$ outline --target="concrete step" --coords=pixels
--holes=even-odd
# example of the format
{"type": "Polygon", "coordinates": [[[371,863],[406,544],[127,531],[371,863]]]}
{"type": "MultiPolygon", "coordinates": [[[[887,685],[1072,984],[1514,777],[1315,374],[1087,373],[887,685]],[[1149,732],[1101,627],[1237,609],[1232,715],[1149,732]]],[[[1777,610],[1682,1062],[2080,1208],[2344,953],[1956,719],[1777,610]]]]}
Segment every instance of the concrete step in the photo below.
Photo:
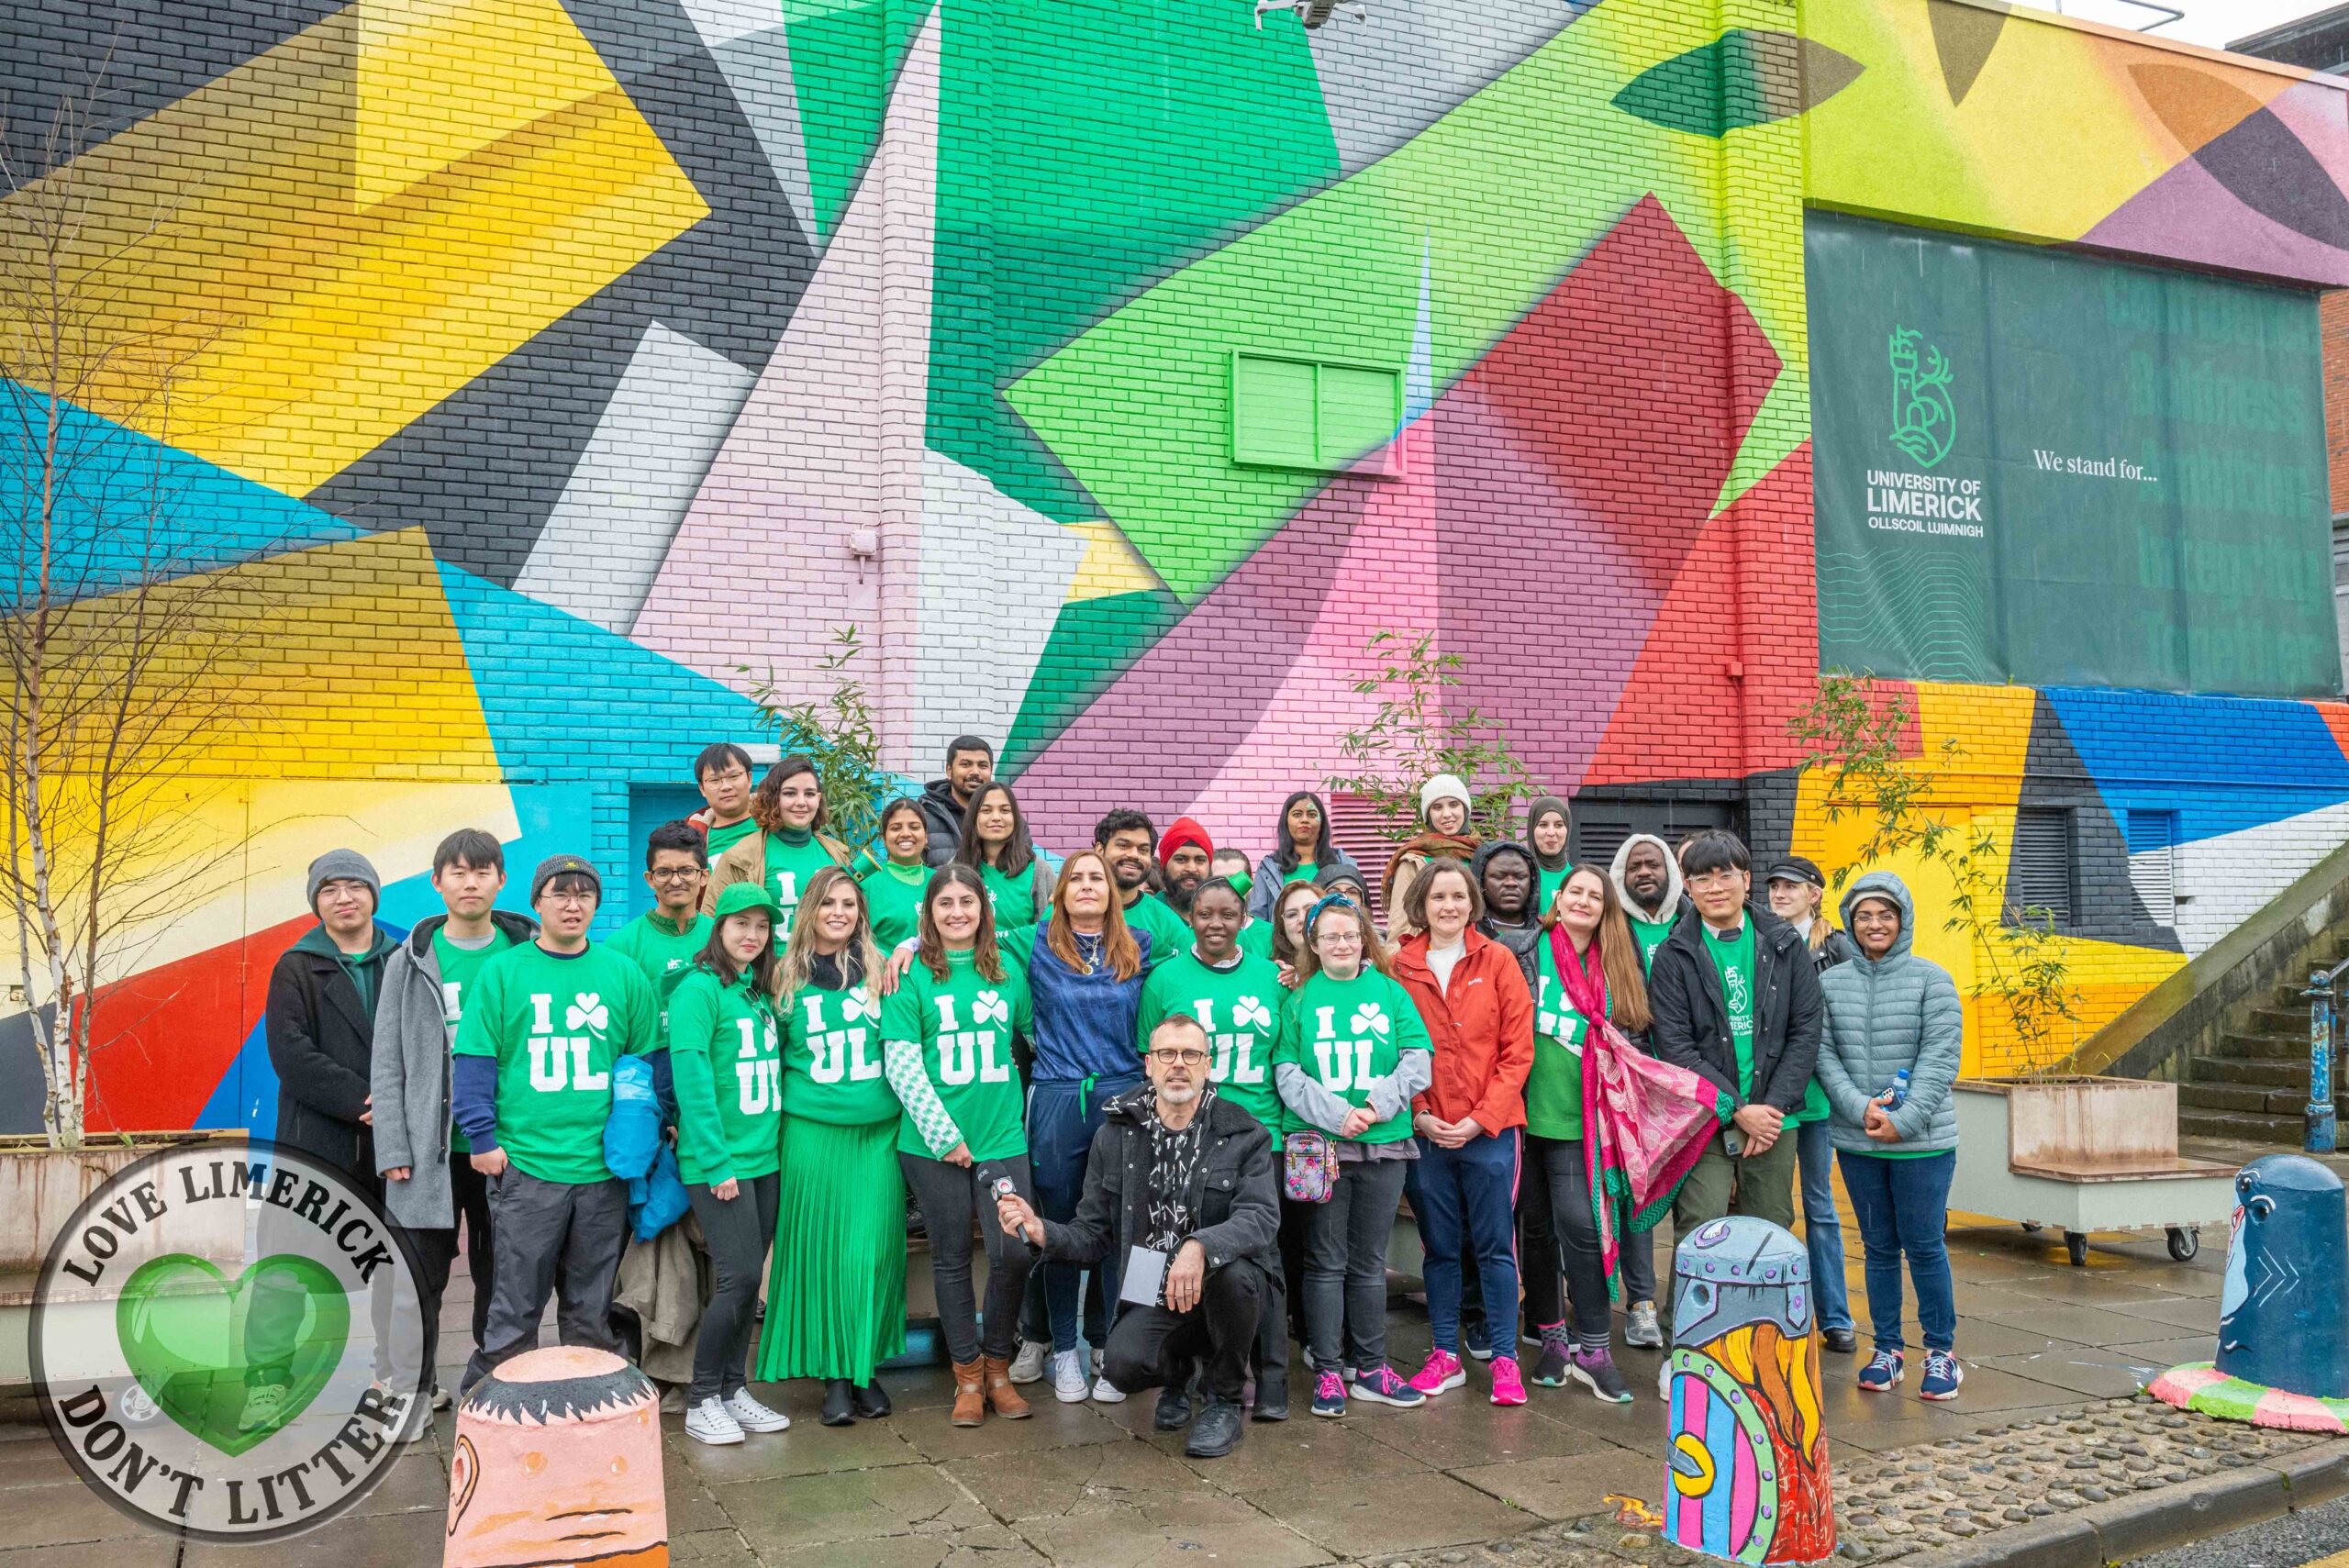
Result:
{"type": "Polygon", "coordinates": [[[2273,1059],[2241,1059],[2197,1056],[2189,1061],[2189,1082],[2199,1084],[2221,1084],[2256,1085],[2268,1088],[2304,1087],[2308,1077],[2305,1062],[2273,1059]]]}
{"type": "Polygon", "coordinates": [[[2215,1054],[2223,1058],[2263,1060],[2287,1060],[2306,1062],[2309,1051],[2309,1042],[2305,1032],[2296,1035],[2280,1035],[2254,1032],[2234,1032],[2223,1037],[2215,1054]]]}
{"type": "Polygon", "coordinates": [[[2300,1116],[2308,1100],[2306,1087],[2281,1087],[2206,1083],[2180,1085],[2179,1103],[2182,1112],[2187,1109],[2275,1116],[2300,1116]]]}
{"type": "Polygon", "coordinates": [[[2260,1115],[2232,1112],[2180,1109],[2178,1123],[2181,1137],[2271,1143],[2299,1147],[2305,1128],[2300,1116],[2260,1115]]]}
{"type": "Polygon", "coordinates": [[[2289,1006],[2266,1006],[2253,1009],[2245,1033],[2283,1037],[2296,1036],[2305,1042],[2310,1029],[2310,1011],[2305,1001],[2289,1006]]]}

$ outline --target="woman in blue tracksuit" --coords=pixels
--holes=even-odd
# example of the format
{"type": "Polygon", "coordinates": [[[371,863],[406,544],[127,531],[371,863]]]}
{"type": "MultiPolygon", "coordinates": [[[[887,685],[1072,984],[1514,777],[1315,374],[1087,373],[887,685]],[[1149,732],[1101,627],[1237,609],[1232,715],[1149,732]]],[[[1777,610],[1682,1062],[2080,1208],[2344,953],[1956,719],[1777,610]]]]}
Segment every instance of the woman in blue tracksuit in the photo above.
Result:
{"type": "MultiPolygon", "coordinates": [[[[1001,943],[1027,970],[1032,997],[1034,1049],[1028,1117],[1030,1169],[1039,1214],[1063,1224],[1074,1218],[1082,1193],[1088,1152],[1108,1101],[1141,1083],[1141,1062],[1133,1045],[1143,983],[1152,962],[1170,955],[1151,952],[1149,933],[1127,926],[1107,860],[1089,848],[1071,856],[1061,870],[1045,923],[1006,930],[1001,943]]],[[[1052,1342],[1051,1376],[1058,1400],[1114,1402],[1125,1397],[1089,1368],[1078,1351],[1081,1269],[1048,1262],[1040,1268],[1052,1342]]],[[[1115,1262],[1094,1270],[1084,1292],[1083,1336],[1099,1358],[1118,1291],[1115,1262]]]]}

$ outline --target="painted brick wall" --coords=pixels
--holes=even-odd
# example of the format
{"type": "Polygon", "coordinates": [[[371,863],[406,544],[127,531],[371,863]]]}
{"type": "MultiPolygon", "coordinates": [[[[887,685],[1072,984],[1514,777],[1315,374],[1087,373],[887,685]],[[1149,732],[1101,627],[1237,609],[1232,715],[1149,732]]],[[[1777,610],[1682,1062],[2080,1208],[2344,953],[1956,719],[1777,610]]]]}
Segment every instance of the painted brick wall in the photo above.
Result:
{"type": "MultiPolygon", "coordinates": [[[[107,60],[109,112],[83,162],[107,233],[166,210],[131,310],[150,327],[196,302],[227,329],[199,373],[208,423],[148,433],[207,517],[250,517],[188,591],[217,595],[247,654],[215,673],[239,700],[195,761],[211,836],[262,841],[202,919],[250,933],[299,920],[297,869],[327,821],[379,857],[392,908],[420,910],[430,842],[457,825],[493,825],[521,862],[561,847],[592,853],[613,888],[600,929],[622,918],[648,803],[675,799],[701,744],[763,734],[751,692],[820,698],[839,628],[855,625],[890,764],[929,777],[954,733],[996,737],[1045,842],[1072,848],[1112,804],[1201,816],[1223,840],[1263,852],[1280,798],[1341,771],[1371,633],[1425,630],[1468,661],[1463,688],[1553,789],[1738,806],[1764,853],[1842,842],[1786,731],[1817,673],[1803,203],[2228,269],[2306,286],[2349,277],[2349,258],[2242,192],[2258,224],[2137,198],[2178,155],[2140,108],[2110,100],[2112,48],[2270,97],[2283,124],[2338,111],[2339,90],[2040,20],[1941,37],[1919,0],[1380,1],[1315,31],[1238,0],[1182,0],[1150,14],[1039,0],[418,0],[152,6],[39,0],[0,70],[11,143],[39,135],[36,105],[107,60]],[[1391,474],[1233,464],[1227,381],[1237,350],[1395,370],[1406,402],[1391,474]],[[2084,102],[2105,117],[2074,168],[2045,169],[2033,127],[2084,102]],[[1959,98],[2017,64],[2012,126],[1956,115],[1959,98]],[[1886,193],[1884,147],[1916,147],[1933,177],[1886,193]]],[[[1920,691],[1920,744],[1963,742],[1947,806],[2008,833],[2018,804],[2072,809],[2080,850],[2075,956],[2101,1018],[2212,940],[2339,839],[2349,790],[2336,707],[2002,688],[1920,691]],[[2154,927],[2131,895],[2123,829],[2132,806],[2181,814],[2176,925],[2154,927]]],[[[262,961],[184,922],[159,952],[217,981],[262,961]]],[[[2349,506],[2349,391],[2329,369],[2335,506],[2349,506]]],[[[0,1087],[21,1066],[22,1018],[0,1020],[0,1087]]]]}

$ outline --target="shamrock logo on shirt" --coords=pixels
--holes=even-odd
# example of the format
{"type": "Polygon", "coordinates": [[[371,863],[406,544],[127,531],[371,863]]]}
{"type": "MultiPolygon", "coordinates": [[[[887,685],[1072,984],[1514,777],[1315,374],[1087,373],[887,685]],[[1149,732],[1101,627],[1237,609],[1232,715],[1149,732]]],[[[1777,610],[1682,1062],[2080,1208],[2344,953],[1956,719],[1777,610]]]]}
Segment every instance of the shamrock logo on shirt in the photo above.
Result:
{"type": "Polygon", "coordinates": [[[575,1030],[584,1025],[599,1032],[608,1028],[608,1008],[601,1001],[599,994],[577,995],[566,1009],[566,1027],[575,1030]]]}
{"type": "Polygon", "coordinates": [[[1232,1014],[1235,1028],[1244,1028],[1252,1024],[1259,1027],[1269,1027],[1272,1021],[1269,1008],[1254,995],[1241,995],[1237,1000],[1232,1014]]]}
{"type": "Polygon", "coordinates": [[[1352,1019],[1351,1028],[1358,1034],[1375,1033],[1386,1030],[1389,1021],[1383,1009],[1375,1003],[1364,1003],[1358,1006],[1352,1019]]]}
{"type": "Polygon", "coordinates": [[[877,1017],[877,1009],[866,987],[859,986],[848,990],[843,996],[841,1005],[844,1023],[851,1023],[877,1017]]]}
{"type": "Polygon", "coordinates": [[[1010,1016],[1009,1004],[994,990],[986,989],[977,993],[974,1004],[974,1014],[976,1024],[983,1025],[992,1022],[1008,1025],[1010,1016]]]}

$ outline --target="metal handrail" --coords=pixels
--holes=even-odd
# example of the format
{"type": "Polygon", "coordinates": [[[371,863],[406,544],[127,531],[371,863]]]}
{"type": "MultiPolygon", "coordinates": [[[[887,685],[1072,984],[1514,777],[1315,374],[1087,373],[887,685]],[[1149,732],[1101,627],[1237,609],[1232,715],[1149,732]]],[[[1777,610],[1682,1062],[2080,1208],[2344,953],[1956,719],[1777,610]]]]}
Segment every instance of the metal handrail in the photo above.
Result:
{"type": "Polygon", "coordinates": [[[2310,1153],[2332,1153],[2337,1149],[2338,1134],[2333,1088],[2343,1013],[2342,988],[2349,977],[2349,958],[2332,968],[2313,971],[2305,995],[2310,1002],[2310,1093],[2304,1111],[2304,1150],[2310,1153]]]}

